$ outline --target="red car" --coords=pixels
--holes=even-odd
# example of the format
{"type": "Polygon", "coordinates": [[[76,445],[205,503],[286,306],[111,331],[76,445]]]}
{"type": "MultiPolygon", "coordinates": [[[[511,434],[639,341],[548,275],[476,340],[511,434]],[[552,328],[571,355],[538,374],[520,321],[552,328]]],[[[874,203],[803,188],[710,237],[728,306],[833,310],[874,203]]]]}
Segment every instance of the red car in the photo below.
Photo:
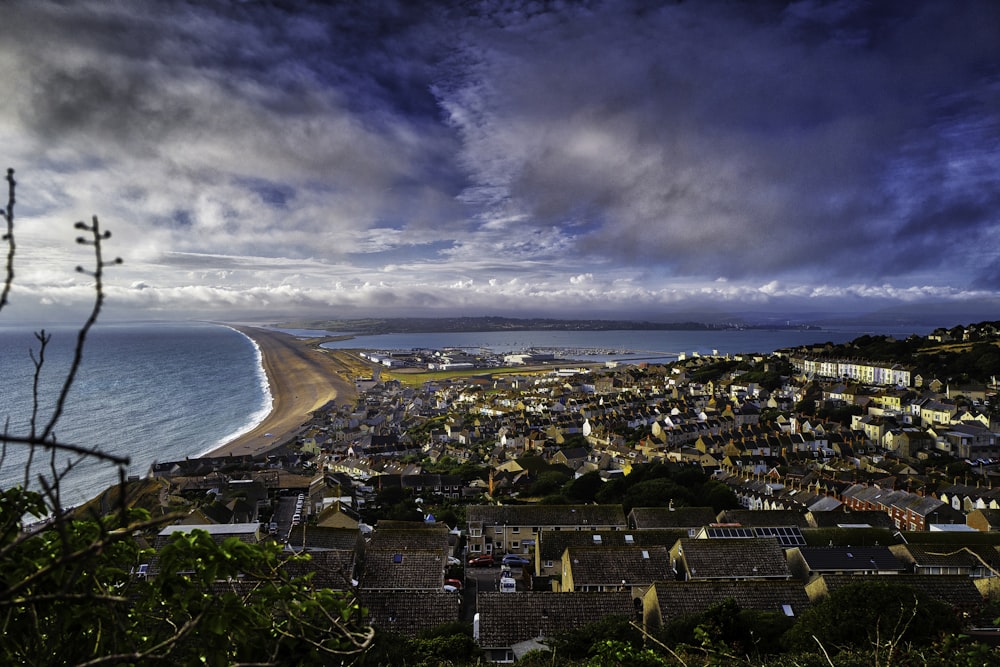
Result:
{"type": "Polygon", "coordinates": [[[443,582],[446,587],[450,586],[460,591],[463,587],[463,583],[458,579],[447,579],[443,582]]]}
{"type": "Polygon", "coordinates": [[[467,560],[467,565],[473,567],[490,567],[494,565],[494,559],[492,555],[487,554],[473,557],[467,560]]]}

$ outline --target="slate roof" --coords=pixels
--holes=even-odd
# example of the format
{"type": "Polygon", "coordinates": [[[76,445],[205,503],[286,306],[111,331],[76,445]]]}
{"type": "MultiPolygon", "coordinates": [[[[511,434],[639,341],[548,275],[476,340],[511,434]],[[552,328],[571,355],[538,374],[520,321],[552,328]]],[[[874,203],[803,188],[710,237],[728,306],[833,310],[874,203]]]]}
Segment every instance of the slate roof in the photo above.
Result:
{"type": "Polygon", "coordinates": [[[444,570],[447,563],[441,550],[424,550],[414,549],[402,550],[368,549],[365,554],[363,571],[360,578],[360,588],[365,589],[390,590],[442,590],[444,579],[444,570]]]}
{"type": "Polygon", "coordinates": [[[656,583],[654,587],[657,602],[664,622],[668,622],[681,616],[703,612],[713,606],[731,598],[743,609],[787,613],[783,605],[789,605],[794,616],[800,615],[811,603],[803,585],[796,581],[669,581],[656,583]]]}
{"type": "Polygon", "coordinates": [[[681,539],[679,543],[690,579],[735,578],[789,578],[791,574],[788,568],[783,549],[774,538],[750,538],[746,539],[681,539]]]}
{"type": "Polygon", "coordinates": [[[368,611],[368,622],[378,629],[411,637],[416,636],[422,631],[444,624],[458,621],[461,604],[461,595],[440,591],[382,591],[360,590],[357,595],[361,606],[368,611]]]}
{"type": "Polygon", "coordinates": [[[887,546],[846,546],[812,547],[804,546],[797,549],[812,572],[833,571],[895,571],[902,572],[907,568],[893,553],[887,546]]]}
{"type": "Polygon", "coordinates": [[[622,506],[618,505],[533,505],[510,506],[479,505],[468,507],[466,514],[469,524],[480,522],[485,526],[500,525],[542,527],[547,526],[576,527],[609,525],[625,528],[626,522],[622,506]]]}
{"type": "Polygon", "coordinates": [[[629,525],[638,530],[676,528],[698,528],[716,521],[717,513],[710,507],[680,507],[672,509],[665,507],[641,507],[632,509],[629,515],[629,525]]]}
{"type": "Polygon", "coordinates": [[[656,581],[673,578],[668,551],[666,546],[632,547],[589,546],[591,547],[569,547],[567,554],[571,569],[574,586],[593,585],[613,586],[618,585],[648,585],[656,581]]]}
{"type": "Polygon", "coordinates": [[[568,593],[534,592],[503,593],[495,592],[480,592],[476,599],[480,622],[479,645],[485,648],[503,648],[510,647],[519,642],[542,637],[551,637],[610,616],[636,617],[631,592],[576,592],[568,593]]]}

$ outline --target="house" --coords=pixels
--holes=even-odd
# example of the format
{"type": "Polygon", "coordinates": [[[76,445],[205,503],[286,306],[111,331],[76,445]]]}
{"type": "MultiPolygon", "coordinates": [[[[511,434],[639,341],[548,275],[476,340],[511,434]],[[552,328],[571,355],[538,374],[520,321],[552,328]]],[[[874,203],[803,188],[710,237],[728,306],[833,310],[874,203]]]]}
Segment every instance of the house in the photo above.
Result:
{"type": "Polygon", "coordinates": [[[535,576],[539,578],[551,577],[562,579],[562,555],[569,547],[603,546],[611,547],[634,546],[658,546],[671,547],[678,539],[688,536],[687,529],[633,531],[629,530],[595,531],[567,531],[542,529],[537,535],[534,554],[535,576]]]}
{"type": "Polygon", "coordinates": [[[680,529],[688,531],[689,536],[693,536],[694,532],[701,527],[715,522],[717,513],[710,507],[676,507],[638,507],[631,510],[628,516],[628,526],[636,530],[649,530],[680,529]]]}
{"type": "Polygon", "coordinates": [[[570,547],[565,550],[561,559],[562,567],[560,590],[568,592],[611,591],[629,590],[636,599],[654,582],[673,578],[667,546],[601,546],[570,547]]]}
{"type": "Polygon", "coordinates": [[[415,637],[424,631],[444,624],[457,622],[460,618],[461,596],[441,590],[430,591],[368,590],[358,590],[358,601],[361,607],[367,611],[367,621],[374,627],[381,631],[411,637],[415,637]]]}
{"type": "Polygon", "coordinates": [[[797,581],[732,581],[716,580],[680,582],[676,581],[656,582],[643,597],[643,620],[647,631],[652,632],[670,622],[686,615],[702,613],[711,607],[732,598],[741,609],[771,612],[776,612],[795,617],[799,616],[811,603],[803,585],[797,581]]]}
{"type": "Polygon", "coordinates": [[[511,506],[476,505],[468,507],[466,513],[468,532],[468,554],[524,553],[529,555],[534,549],[538,533],[541,529],[579,531],[624,530],[627,526],[621,505],[533,505],[511,506]]]}
{"type": "Polygon", "coordinates": [[[814,547],[802,546],[789,549],[786,555],[789,569],[795,577],[804,583],[808,583],[822,575],[894,575],[906,572],[906,567],[887,546],[841,546],[814,547]]]}
{"type": "Polygon", "coordinates": [[[431,591],[442,590],[449,551],[449,533],[447,527],[433,524],[429,525],[409,522],[380,522],[364,549],[364,564],[359,579],[359,588],[365,590],[420,590],[431,591]]]}
{"type": "Polygon", "coordinates": [[[313,582],[319,586],[336,590],[350,590],[356,577],[356,567],[359,553],[363,548],[363,541],[360,530],[345,528],[326,528],[313,526],[299,525],[290,530],[284,552],[291,554],[309,554],[309,561],[291,561],[285,565],[290,574],[313,572],[313,582]]]}
{"type": "Polygon", "coordinates": [[[767,579],[786,580],[791,578],[782,547],[775,538],[711,539],[701,539],[681,538],[670,550],[671,566],[677,580],[688,581],[726,579],[767,579]]]}
{"type": "Polygon", "coordinates": [[[908,566],[909,571],[918,575],[961,575],[973,578],[1000,577],[1000,553],[994,545],[910,544],[900,544],[889,547],[897,558],[908,566]]]}
{"type": "Polygon", "coordinates": [[[966,515],[966,524],[975,529],[984,532],[989,532],[1000,531],[1000,510],[994,509],[974,509],[966,515]]]}
{"type": "Polygon", "coordinates": [[[494,662],[511,663],[529,649],[545,649],[544,640],[560,634],[612,616],[637,620],[636,606],[630,591],[565,593],[543,592],[519,592],[515,593],[481,592],[476,596],[477,613],[474,622],[474,637],[486,654],[486,658],[494,662]]]}

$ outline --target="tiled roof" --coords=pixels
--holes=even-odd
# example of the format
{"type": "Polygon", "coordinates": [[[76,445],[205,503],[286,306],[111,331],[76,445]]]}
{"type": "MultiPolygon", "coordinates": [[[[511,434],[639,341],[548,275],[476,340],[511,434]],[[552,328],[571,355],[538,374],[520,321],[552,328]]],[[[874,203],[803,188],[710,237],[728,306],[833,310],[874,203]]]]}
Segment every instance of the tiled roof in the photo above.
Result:
{"type": "Polygon", "coordinates": [[[742,526],[748,527],[757,526],[765,526],[770,527],[787,525],[802,528],[810,527],[804,511],[798,510],[727,510],[719,515],[719,523],[738,523],[742,526]]]}
{"type": "Polygon", "coordinates": [[[710,507],[680,507],[672,509],[665,507],[643,507],[632,509],[629,515],[630,524],[639,530],[670,528],[698,528],[716,521],[717,513],[710,507]]]}
{"type": "Polygon", "coordinates": [[[837,508],[839,509],[831,511],[814,511],[811,516],[817,528],[835,527],[845,525],[862,525],[866,524],[874,528],[882,528],[895,530],[895,526],[890,516],[882,510],[850,510],[837,508]]]}
{"type": "Polygon", "coordinates": [[[368,622],[378,629],[411,637],[415,636],[422,631],[447,623],[452,623],[459,620],[461,596],[443,591],[378,591],[362,590],[358,592],[359,603],[368,613],[368,622]]]}
{"type": "Polygon", "coordinates": [[[1000,574],[1000,553],[995,545],[968,545],[962,546],[944,545],[908,544],[892,545],[893,553],[919,567],[963,567],[973,569],[983,567],[992,568],[995,574],[1000,574]]]}
{"type": "Polygon", "coordinates": [[[905,571],[905,566],[886,546],[851,546],[809,547],[799,547],[799,552],[805,561],[809,569],[814,572],[821,571],[850,571],[854,570],[869,571],[873,570],[886,571],[905,571]]]}
{"type": "Polygon", "coordinates": [[[297,549],[305,548],[312,549],[324,549],[355,550],[358,545],[360,537],[360,531],[356,528],[338,528],[314,526],[305,524],[300,524],[292,529],[289,535],[288,546],[297,549]]]}
{"type": "Polygon", "coordinates": [[[782,547],[774,538],[750,538],[748,539],[682,539],[679,544],[683,550],[683,556],[691,579],[722,578],[726,579],[739,578],[781,577],[788,578],[790,574],[782,547]]]}
{"type": "Polygon", "coordinates": [[[301,576],[313,572],[312,584],[319,588],[329,588],[335,590],[348,590],[352,588],[352,581],[356,559],[356,553],[352,550],[325,550],[309,552],[309,560],[303,561],[286,562],[284,566],[287,572],[294,576],[301,576]]]}
{"type": "Polygon", "coordinates": [[[640,547],[632,546],[615,547],[592,546],[588,547],[572,547],[567,550],[574,586],[597,585],[648,585],[656,581],[673,578],[667,546],[640,547]]]}
{"type": "Polygon", "coordinates": [[[533,505],[509,506],[477,505],[468,507],[466,514],[469,523],[480,521],[485,525],[538,526],[600,526],[604,525],[626,527],[624,511],[620,505],[533,505]]]}
{"type": "Polygon", "coordinates": [[[375,528],[371,535],[367,548],[371,550],[438,549],[444,551],[448,549],[449,543],[449,534],[446,526],[440,525],[437,530],[421,529],[406,529],[386,528],[382,527],[380,522],[375,528]]]}
{"type": "Polygon", "coordinates": [[[743,609],[788,613],[783,606],[789,605],[794,616],[798,616],[811,603],[803,585],[796,581],[690,581],[686,582],[668,581],[655,584],[656,599],[665,622],[684,615],[703,612],[712,606],[731,598],[743,609]]]}
{"type": "Polygon", "coordinates": [[[444,570],[447,564],[443,553],[439,550],[419,550],[411,549],[405,550],[368,549],[365,554],[364,567],[360,580],[360,588],[365,589],[392,590],[442,590],[444,579],[444,570]]]}
{"type": "Polygon", "coordinates": [[[574,547],[597,546],[596,538],[600,537],[600,545],[609,547],[636,546],[663,546],[670,548],[678,539],[689,536],[687,529],[675,529],[671,530],[635,530],[569,531],[541,530],[538,535],[540,560],[559,560],[567,548],[574,547]]]}
{"type": "Polygon", "coordinates": [[[577,592],[570,593],[528,592],[508,593],[482,592],[477,595],[477,608],[480,618],[479,645],[488,648],[510,647],[519,642],[540,637],[551,637],[610,616],[621,616],[634,619],[635,613],[631,592],[605,592],[599,593],[577,592]]]}

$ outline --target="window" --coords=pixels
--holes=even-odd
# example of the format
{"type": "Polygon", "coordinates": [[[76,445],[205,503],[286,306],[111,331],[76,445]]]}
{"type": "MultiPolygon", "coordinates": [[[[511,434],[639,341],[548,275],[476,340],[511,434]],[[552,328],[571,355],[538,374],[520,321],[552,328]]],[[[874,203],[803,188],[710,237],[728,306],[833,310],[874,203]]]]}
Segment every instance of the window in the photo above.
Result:
{"type": "Polygon", "coordinates": [[[470,551],[473,552],[480,552],[481,550],[481,545],[477,544],[470,544],[470,551]]]}
{"type": "Polygon", "coordinates": [[[510,547],[512,551],[516,550],[520,548],[520,544],[519,541],[513,541],[510,543],[510,547]]]}
{"type": "Polygon", "coordinates": [[[553,561],[551,560],[546,560],[544,563],[544,567],[548,568],[552,568],[553,566],[553,561]]]}
{"type": "Polygon", "coordinates": [[[519,533],[520,528],[515,526],[511,528],[511,532],[514,533],[519,533]]]}

